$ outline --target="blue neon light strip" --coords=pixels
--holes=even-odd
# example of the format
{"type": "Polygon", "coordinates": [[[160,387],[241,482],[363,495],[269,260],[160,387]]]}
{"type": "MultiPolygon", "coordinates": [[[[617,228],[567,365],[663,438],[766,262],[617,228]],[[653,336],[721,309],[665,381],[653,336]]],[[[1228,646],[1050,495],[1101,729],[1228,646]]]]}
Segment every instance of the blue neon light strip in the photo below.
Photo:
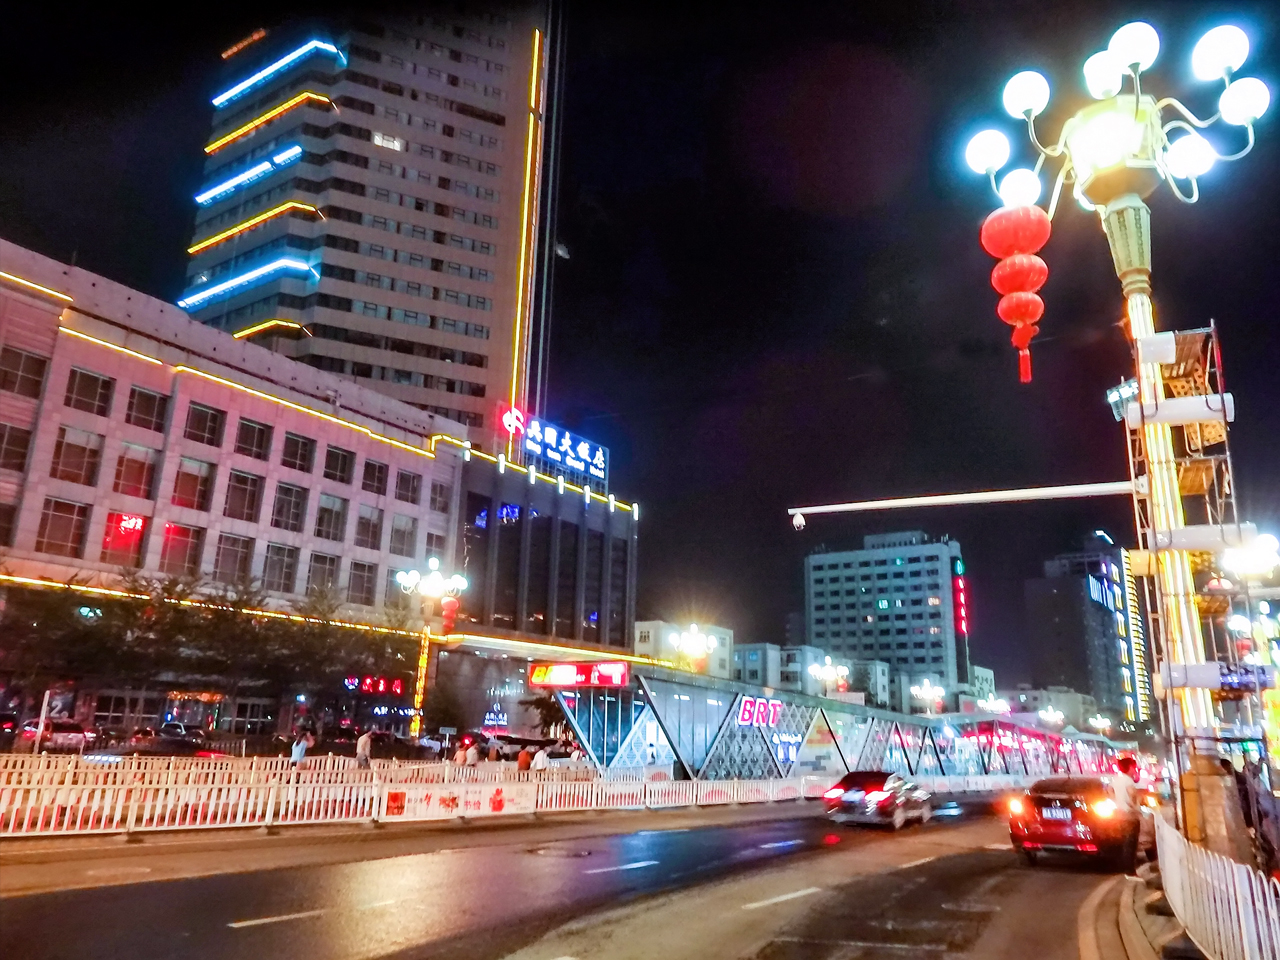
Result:
{"type": "Polygon", "coordinates": [[[231,178],[195,196],[196,203],[203,206],[214,202],[234,192],[238,189],[298,160],[302,154],[302,148],[298,145],[292,145],[268,160],[264,160],[231,178]]]}
{"type": "Polygon", "coordinates": [[[237,288],[253,285],[283,271],[295,271],[313,274],[313,269],[306,262],[292,258],[281,258],[198,292],[192,294],[178,301],[177,305],[184,309],[196,308],[210,300],[237,288]]]}
{"type": "Polygon", "coordinates": [[[347,58],[332,44],[324,41],[313,39],[247,79],[214,98],[211,103],[216,107],[220,108],[240,97],[248,91],[299,60],[318,50],[336,56],[341,64],[345,64],[347,58]]]}

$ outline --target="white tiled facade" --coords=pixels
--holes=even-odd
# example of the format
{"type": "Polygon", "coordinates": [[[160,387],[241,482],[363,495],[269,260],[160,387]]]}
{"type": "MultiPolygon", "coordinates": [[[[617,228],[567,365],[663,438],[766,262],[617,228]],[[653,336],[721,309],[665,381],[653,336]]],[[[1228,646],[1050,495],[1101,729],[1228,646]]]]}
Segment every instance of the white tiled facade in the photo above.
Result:
{"type": "Polygon", "coordinates": [[[311,570],[335,570],[346,618],[376,622],[395,570],[424,567],[429,554],[451,562],[462,461],[456,445],[439,442],[431,455],[432,435],[464,436],[464,427],[194,322],[175,306],[0,240],[0,306],[0,412],[4,457],[0,470],[0,566],[11,576],[110,583],[131,553],[145,575],[187,573],[229,581],[239,574],[271,582],[270,605],[285,608],[303,598],[311,570]],[[305,508],[298,516],[280,508],[281,491],[305,490],[305,508]],[[295,453],[311,442],[310,470],[285,465],[286,445],[295,453]],[[344,505],[341,518],[320,514],[322,504],[344,505]],[[200,532],[191,551],[179,550],[188,530],[200,532]],[[24,280],[72,298],[69,302],[24,284],[24,280]]]}

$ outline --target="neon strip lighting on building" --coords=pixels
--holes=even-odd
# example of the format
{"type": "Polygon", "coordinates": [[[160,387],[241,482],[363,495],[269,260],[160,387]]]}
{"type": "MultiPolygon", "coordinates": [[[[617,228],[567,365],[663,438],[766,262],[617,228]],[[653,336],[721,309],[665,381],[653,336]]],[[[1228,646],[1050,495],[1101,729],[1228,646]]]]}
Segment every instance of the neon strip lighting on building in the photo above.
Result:
{"type": "Polygon", "coordinates": [[[431,640],[452,645],[468,643],[541,659],[547,658],[549,654],[565,655],[578,660],[591,659],[599,661],[623,661],[643,665],[679,669],[672,661],[622,654],[616,651],[597,651],[589,648],[573,647],[547,643],[514,640],[507,638],[464,633],[454,633],[445,636],[429,634],[431,640]]]}
{"type": "Polygon", "coordinates": [[[157,365],[163,365],[161,361],[138,352],[118,345],[80,332],[64,326],[59,326],[59,331],[69,335],[113,350],[146,362],[157,365]]]}
{"type": "Polygon", "coordinates": [[[312,100],[332,106],[333,102],[328,96],[311,91],[304,91],[207,145],[204,149],[207,154],[212,154],[227,145],[247,135],[259,127],[300,105],[312,100]]]}
{"type": "Polygon", "coordinates": [[[313,39],[290,53],[221,94],[212,99],[212,104],[216,107],[220,108],[233,101],[254,87],[264,82],[272,76],[315,51],[322,51],[337,57],[342,65],[347,60],[335,45],[324,41],[313,39]]]}
{"type": "Polygon", "coordinates": [[[220,295],[242,286],[252,285],[282,271],[291,270],[310,274],[314,272],[308,263],[292,258],[281,258],[274,261],[179,300],[177,305],[184,309],[192,309],[220,295]]]}
{"type": "Polygon", "coordinates": [[[1005,490],[895,498],[838,504],[788,508],[788,515],[810,515],[931,506],[959,505],[973,503],[999,503],[1121,495],[1130,496],[1133,492],[1133,481],[1122,481],[1039,487],[1005,490]]]}
{"type": "Polygon", "coordinates": [[[263,28],[258,28],[252,34],[228,48],[221,53],[221,59],[226,60],[232,57],[254,43],[266,37],[268,31],[263,28]]]}
{"type": "Polygon", "coordinates": [[[68,303],[72,303],[74,299],[70,296],[21,277],[6,272],[0,271],[0,279],[5,280],[68,303]]]}
{"type": "Polygon", "coordinates": [[[277,206],[231,227],[193,245],[186,250],[190,254],[195,254],[214,246],[279,216],[296,211],[304,212],[323,217],[318,208],[313,205],[291,200],[277,206]]]}
{"type": "Polygon", "coordinates": [[[264,160],[231,178],[195,196],[195,201],[203,207],[234,192],[239,188],[255,181],[298,160],[302,154],[302,146],[294,145],[269,159],[264,160]]]}
{"type": "Polygon", "coordinates": [[[251,336],[264,330],[276,327],[301,330],[307,332],[305,327],[300,323],[280,318],[273,318],[232,333],[233,339],[240,339],[251,336]]]}

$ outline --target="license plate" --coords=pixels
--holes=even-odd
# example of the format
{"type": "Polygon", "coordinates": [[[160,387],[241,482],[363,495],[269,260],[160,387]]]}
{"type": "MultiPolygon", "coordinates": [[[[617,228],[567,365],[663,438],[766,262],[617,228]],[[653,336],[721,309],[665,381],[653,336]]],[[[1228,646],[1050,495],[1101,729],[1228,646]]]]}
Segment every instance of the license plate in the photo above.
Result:
{"type": "Polygon", "coordinates": [[[1049,807],[1047,808],[1042,808],[1041,813],[1043,819],[1051,820],[1068,821],[1072,820],[1072,812],[1070,808],[1049,807]]]}

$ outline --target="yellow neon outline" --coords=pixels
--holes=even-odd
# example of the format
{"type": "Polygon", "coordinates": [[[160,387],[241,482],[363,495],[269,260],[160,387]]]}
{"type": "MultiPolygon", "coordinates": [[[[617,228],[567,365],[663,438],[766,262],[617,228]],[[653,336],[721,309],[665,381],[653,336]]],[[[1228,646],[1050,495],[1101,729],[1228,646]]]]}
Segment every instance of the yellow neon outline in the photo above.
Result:
{"type": "Polygon", "coordinates": [[[306,332],[305,327],[299,323],[281,318],[272,318],[238,331],[232,334],[234,339],[239,339],[251,336],[266,329],[276,326],[280,326],[290,329],[298,329],[306,332]]]}
{"type": "Polygon", "coordinates": [[[162,361],[145,355],[138,352],[80,332],[65,326],[59,325],[59,331],[89,342],[96,344],[153,364],[163,366],[162,361]]]}
{"type": "Polygon", "coordinates": [[[317,207],[295,200],[290,200],[197,243],[187,249],[188,254],[195,254],[218,244],[238,234],[248,230],[268,220],[295,209],[323,216],[317,207]]]}
{"type": "MultiPolygon", "coordinates": [[[[153,599],[150,595],[82,584],[71,584],[0,573],[0,582],[36,587],[62,589],[98,596],[105,596],[124,599],[153,599]]],[[[260,609],[247,609],[240,612],[248,616],[263,617],[301,623],[327,624],[373,633],[386,633],[409,637],[418,637],[420,632],[346,621],[328,621],[280,611],[260,609]]],[[[235,609],[225,605],[189,599],[181,600],[162,598],[167,603],[194,608],[228,610],[235,609]]]]}
{"type": "Polygon", "coordinates": [[[596,650],[588,647],[573,647],[556,644],[502,637],[465,633],[453,633],[446,635],[429,634],[430,639],[440,643],[455,645],[467,642],[487,643],[519,649],[529,649],[573,655],[581,660],[585,655],[589,657],[597,657],[602,661],[620,660],[638,664],[680,669],[674,662],[609,651],[596,650]]]}
{"type": "Polygon", "coordinates": [[[0,278],[34,290],[68,303],[74,302],[72,297],[37,283],[15,275],[0,270],[0,278]]]}
{"type": "Polygon", "coordinates": [[[535,29],[531,71],[529,105],[531,110],[536,108],[537,101],[536,97],[538,68],[540,57],[541,34],[539,30],[535,29]]]}
{"type": "Polygon", "coordinates": [[[205,146],[204,150],[205,154],[212,154],[223,147],[253,131],[253,130],[308,100],[316,100],[332,106],[333,102],[328,96],[311,91],[304,91],[231,132],[205,146]]]}

